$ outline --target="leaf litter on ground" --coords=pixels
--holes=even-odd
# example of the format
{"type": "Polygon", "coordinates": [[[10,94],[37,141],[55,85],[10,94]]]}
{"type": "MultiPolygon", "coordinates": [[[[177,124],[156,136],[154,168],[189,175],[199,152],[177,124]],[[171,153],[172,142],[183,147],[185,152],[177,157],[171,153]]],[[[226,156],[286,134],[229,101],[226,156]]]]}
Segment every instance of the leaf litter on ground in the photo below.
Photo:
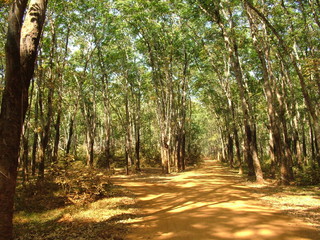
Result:
{"type": "Polygon", "coordinates": [[[41,182],[32,182],[18,187],[14,219],[14,234],[16,240],[56,240],[60,239],[69,240],[79,239],[94,240],[104,239],[109,240],[122,240],[128,231],[128,226],[137,214],[134,195],[123,187],[111,184],[110,177],[107,171],[96,170],[80,166],[75,166],[65,171],[61,171],[61,169],[54,169],[54,171],[47,174],[45,180],[41,182]]]}
{"type": "Polygon", "coordinates": [[[268,179],[264,182],[266,183],[261,185],[250,182],[246,182],[245,185],[251,187],[254,192],[256,193],[256,197],[262,201],[263,203],[267,204],[275,209],[279,210],[286,214],[293,215],[305,221],[320,230],[320,186],[298,186],[293,183],[292,185],[288,186],[279,186],[277,181],[268,179]]]}

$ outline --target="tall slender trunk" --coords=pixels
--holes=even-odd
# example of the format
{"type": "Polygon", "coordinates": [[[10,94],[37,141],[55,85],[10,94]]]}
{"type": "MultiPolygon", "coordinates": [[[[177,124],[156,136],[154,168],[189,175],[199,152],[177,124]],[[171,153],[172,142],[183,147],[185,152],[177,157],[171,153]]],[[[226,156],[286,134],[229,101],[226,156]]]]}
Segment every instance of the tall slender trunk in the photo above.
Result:
{"type": "Polygon", "coordinates": [[[35,176],[36,172],[37,158],[38,140],[39,136],[38,129],[39,120],[38,122],[39,116],[39,92],[37,92],[37,97],[34,104],[35,113],[34,114],[34,121],[36,128],[35,130],[34,128],[33,139],[32,151],[31,166],[32,176],[35,176]]]}
{"type": "Polygon", "coordinates": [[[70,152],[72,140],[73,134],[74,119],[74,115],[72,116],[70,116],[69,124],[68,133],[67,141],[66,150],[66,154],[69,154],[70,152]]]}
{"type": "Polygon", "coordinates": [[[106,72],[107,67],[105,66],[105,62],[103,58],[103,55],[101,45],[101,39],[99,39],[97,35],[94,35],[94,38],[97,49],[99,61],[99,66],[102,73],[102,77],[103,77],[102,81],[104,85],[103,97],[104,109],[104,130],[105,128],[104,135],[104,153],[106,164],[106,169],[110,170],[111,166],[111,145],[110,147],[111,141],[111,118],[110,103],[109,82],[107,71],[106,72]]]}
{"type": "MultiPolygon", "coordinates": [[[[39,173],[39,179],[43,179],[44,177],[45,164],[46,160],[48,160],[53,156],[49,156],[48,148],[49,144],[53,113],[53,99],[55,90],[54,83],[55,72],[54,69],[54,61],[56,49],[56,35],[54,23],[52,21],[51,26],[52,43],[50,53],[50,65],[49,63],[50,76],[46,84],[48,87],[48,93],[46,105],[47,109],[45,115],[44,111],[44,105],[40,106],[41,112],[40,110],[43,130],[41,133],[40,148],[40,152],[41,152],[40,156],[39,173]]],[[[44,90],[45,85],[42,89],[44,90]]],[[[45,79],[40,79],[43,81],[45,79]]]]}
{"type": "Polygon", "coordinates": [[[94,159],[94,134],[89,130],[87,133],[87,166],[92,167],[93,167],[94,159]]]}
{"type": "Polygon", "coordinates": [[[136,169],[137,171],[141,171],[140,156],[140,128],[138,125],[135,131],[136,131],[136,134],[135,147],[136,163],[136,169]]]}
{"type": "Polygon", "coordinates": [[[60,131],[61,115],[61,110],[59,109],[57,116],[57,117],[54,127],[56,132],[55,135],[54,143],[53,156],[52,161],[55,162],[58,160],[58,154],[60,139],[60,131]]]}
{"type": "Polygon", "coordinates": [[[109,113],[109,107],[106,107],[105,105],[105,134],[104,149],[104,153],[106,160],[106,169],[109,170],[110,170],[111,166],[110,160],[111,158],[111,145],[110,147],[111,141],[110,142],[111,134],[111,117],[109,113]]]}
{"type": "Polygon", "coordinates": [[[220,125],[219,127],[220,139],[221,147],[221,151],[222,159],[218,159],[222,162],[225,162],[226,160],[226,145],[224,139],[223,131],[220,125]]]}
{"type": "Polygon", "coordinates": [[[125,98],[125,108],[126,124],[125,128],[126,132],[125,141],[126,162],[126,166],[127,174],[129,174],[133,164],[132,147],[132,143],[131,124],[131,115],[129,109],[129,104],[128,93],[127,91],[125,98]]]}
{"type": "MultiPolygon", "coordinates": [[[[44,125],[43,130],[41,133],[40,148],[40,152],[39,156],[40,160],[39,167],[39,179],[43,179],[44,177],[45,164],[46,160],[49,160],[48,146],[50,138],[50,131],[52,119],[53,109],[53,105],[52,105],[54,89],[50,87],[49,92],[47,98],[47,113],[44,117],[44,112],[40,110],[41,114],[41,116],[43,127],[44,125]]],[[[43,109],[43,105],[39,108],[43,109]]]]}
{"type": "Polygon", "coordinates": [[[170,155],[169,146],[167,142],[165,136],[163,139],[162,137],[161,147],[160,145],[161,150],[161,154],[162,170],[163,173],[167,173],[167,174],[171,172],[170,163],[170,155]]]}
{"type": "MultiPolygon", "coordinates": [[[[30,164],[29,153],[29,138],[30,134],[29,121],[28,119],[30,118],[30,106],[26,114],[26,119],[28,120],[24,122],[22,134],[22,154],[21,158],[22,164],[22,172],[23,182],[28,181],[29,175],[29,168],[30,164]]],[[[33,101],[34,89],[34,81],[32,81],[31,85],[30,96],[28,105],[31,106],[33,101]]]]}
{"type": "Polygon", "coordinates": [[[140,134],[141,122],[141,98],[140,85],[141,83],[139,81],[139,89],[136,98],[136,111],[134,114],[134,122],[135,148],[135,155],[136,163],[135,163],[137,172],[138,171],[141,171],[140,160],[140,145],[141,145],[140,141],[140,137],[141,133],[140,134]]]}
{"type": "Polygon", "coordinates": [[[234,163],[233,152],[233,139],[231,133],[228,133],[227,140],[228,141],[227,144],[228,161],[230,167],[233,167],[234,163]]]}
{"type": "Polygon", "coordinates": [[[239,139],[237,127],[236,129],[235,125],[233,129],[234,141],[235,139],[236,153],[237,161],[239,165],[239,169],[238,173],[241,174],[243,174],[243,165],[241,157],[241,152],[239,139]]]}
{"type": "Polygon", "coordinates": [[[251,109],[250,103],[248,99],[247,92],[245,88],[242,71],[239,58],[238,52],[238,48],[237,43],[233,40],[231,53],[233,64],[233,68],[238,85],[241,98],[242,102],[242,106],[244,117],[244,124],[246,136],[246,149],[247,159],[249,170],[249,174],[252,174],[252,165],[257,182],[263,182],[263,175],[260,164],[260,161],[258,157],[257,149],[254,142],[254,129],[251,117],[250,115],[251,109]]]}
{"type": "Polygon", "coordinates": [[[22,136],[22,154],[21,158],[22,168],[22,176],[24,184],[27,180],[28,182],[29,166],[29,140],[28,142],[29,136],[29,129],[24,129],[22,136]]]}
{"type": "Polygon", "coordinates": [[[304,128],[305,119],[303,119],[302,128],[302,151],[304,159],[304,164],[306,163],[305,161],[307,158],[306,159],[307,155],[307,148],[306,139],[305,126],[304,128]]]}
{"type": "MultiPolygon", "coordinates": [[[[58,72],[59,79],[58,96],[59,102],[62,103],[62,98],[63,92],[62,94],[63,87],[64,75],[64,71],[66,68],[67,59],[68,55],[68,48],[69,42],[70,28],[69,24],[67,24],[66,35],[64,49],[64,55],[62,64],[62,68],[63,69],[58,72]]],[[[52,161],[55,162],[58,160],[59,147],[60,141],[60,127],[61,123],[62,107],[60,103],[57,108],[57,116],[56,121],[54,126],[55,130],[54,146],[53,153],[52,161]]],[[[57,42],[53,42],[54,45],[57,42]]],[[[55,32],[53,35],[55,36],[55,32]]]]}

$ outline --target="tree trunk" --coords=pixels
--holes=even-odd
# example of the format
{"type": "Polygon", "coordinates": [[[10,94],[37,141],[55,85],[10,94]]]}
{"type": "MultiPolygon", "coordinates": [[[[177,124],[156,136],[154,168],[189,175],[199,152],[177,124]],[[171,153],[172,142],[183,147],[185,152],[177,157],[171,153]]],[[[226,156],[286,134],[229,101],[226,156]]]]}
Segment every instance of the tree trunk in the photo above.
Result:
{"type": "Polygon", "coordinates": [[[29,140],[28,142],[29,136],[29,131],[28,129],[24,129],[24,132],[22,136],[22,154],[21,158],[22,168],[22,174],[23,182],[24,184],[27,180],[28,182],[29,164],[29,140]]]}
{"type": "Polygon", "coordinates": [[[53,157],[52,161],[55,162],[57,162],[58,158],[58,154],[60,139],[60,131],[61,115],[61,110],[59,109],[57,116],[56,122],[54,127],[56,132],[54,142],[53,157]]]}
{"type": "Polygon", "coordinates": [[[15,191],[17,172],[18,157],[22,128],[28,104],[28,90],[34,71],[35,60],[37,53],[37,49],[40,39],[40,35],[45,16],[46,1],[38,0],[31,0],[29,4],[29,9],[24,17],[28,0],[22,0],[20,1],[14,1],[9,12],[7,40],[6,45],[6,64],[5,87],[2,98],[0,118],[0,240],[13,240],[12,231],[13,202],[15,191]]]}
{"type": "Polygon", "coordinates": [[[111,129],[111,118],[109,110],[109,105],[107,102],[106,104],[108,107],[105,106],[105,127],[104,125],[105,130],[105,134],[104,149],[104,153],[106,160],[106,169],[109,170],[110,170],[111,166],[110,160],[111,158],[110,145],[111,129]]]}
{"type": "Polygon", "coordinates": [[[136,136],[135,147],[136,163],[136,169],[137,171],[141,171],[140,160],[140,128],[139,126],[136,130],[136,136]]]}
{"type": "Polygon", "coordinates": [[[307,158],[307,150],[306,139],[305,126],[304,128],[305,123],[305,119],[303,119],[302,126],[302,151],[304,160],[304,164],[307,162],[305,161],[307,158]]]}
{"type": "Polygon", "coordinates": [[[38,101],[39,97],[39,93],[37,91],[37,96],[36,100],[34,104],[35,111],[34,116],[35,125],[36,129],[34,129],[33,139],[32,154],[31,164],[32,172],[32,176],[35,176],[36,172],[37,153],[38,145],[38,128],[39,120],[38,122],[39,116],[39,106],[38,101]]]}
{"type": "MultiPolygon", "coordinates": [[[[45,161],[48,160],[49,155],[48,152],[48,146],[50,138],[50,131],[52,119],[53,108],[52,104],[53,92],[54,92],[53,88],[50,88],[49,91],[47,101],[47,113],[45,119],[43,111],[39,111],[41,112],[41,117],[43,125],[43,131],[41,132],[40,149],[41,154],[39,156],[40,160],[39,169],[39,179],[44,179],[45,161]]],[[[43,106],[40,106],[40,109],[43,109],[43,106]]]]}
{"type": "Polygon", "coordinates": [[[66,154],[69,154],[70,152],[72,140],[73,132],[74,120],[73,116],[70,116],[69,128],[68,133],[67,141],[66,150],[66,154]]]}
{"type": "Polygon", "coordinates": [[[140,88],[139,88],[137,97],[136,106],[136,111],[137,111],[134,116],[134,123],[135,141],[135,149],[136,167],[136,171],[141,171],[140,160],[140,139],[141,117],[140,118],[141,111],[141,97],[140,88]]]}
{"type": "Polygon", "coordinates": [[[126,126],[125,127],[126,131],[125,142],[126,160],[127,172],[127,174],[130,174],[131,169],[134,162],[133,160],[132,147],[132,139],[131,116],[129,102],[129,93],[130,92],[126,91],[125,102],[125,117],[126,115],[125,122],[126,126]]]}
{"type": "Polygon", "coordinates": [[[233,139],[230,133],[228,133],[228,138],[227,136],[228,140],[227,146],[228,158],[228,162],[230,167],[233,167],[234,162],[233,153],[233,139]]]}
{"type": "Polygon", "coordinates": [[[219,126],[220,140],[221,146],[221,150],[222,160],[220,156],[220,161],[223,162],[227,161],[226,160],[226,145],[224,140],[223,131],[221,127],[222,126],[219,126]]]}
{"type": "MultiPolygon", "coordinates": [[[[43,130],[41,135],[40,146],[40,150],[41,154],[40,154],[39,177],[40,179],[44,179],[45,161],[52,157],[49,153],[48,149],[50,137],[50,132],[52,123],[53,111],[53,100],[55,88],[54,81],[54,63],[53,65],[55,54],[56,36],[54,24],[53,22],[51,25],[52,43],[50,53],[50,77],[46,83],[46,86],[48,86],[48,93],[47,100],[46,104],[47,108],[46,114],[43,112],[44,106],[40,105],[40,109],[41,119],[43,130]]],[[[44,82],[44,78],[40,80],[44,82]]],[[[42,103],[44,102],[40,101],[42,105],[42,103]]],[[[42,89],[44,89],[44,85],[42,89]]],[[[41,91],[41,89],[38,90],[41,91]]]]}
{"type": "Polygon", "coordinates": [[[161,143],[161,155],[162,171],[163,173],[168,174],[171,172],[170,163],[170,158],[169,145],[167,143],[166,139],[163,139],[161,143]]]}
{"type": "Polygon", "coordinates": [[[94,159],[94,135],[89,129],[89,132],[87,134],[87,166],[92,167],[93,167],[94,159]]]}
{"type": "Polygon", "coordinates": [[[110,103],[109,82],[108,75],[106,71],[107,67],[105,66],[105,62],[103,58],[103,55],[101,45],[101,39],[99,39],[97,35],[94,35],[95,39],[95,43],[97,48],[99,62],[99,66],[102,73],[102,77],[103,77],[102,81],[104,84],[103,98],[104,100],[104,125],[105,123],[104,130],[105,128],[104,135],[105,133],[104,140],[104,154],[106,162],[106,169],[110,171],[111,165],[110,167],[111,155],[111,145],[110,147],[111,141],[111,118],[110,103]]]}

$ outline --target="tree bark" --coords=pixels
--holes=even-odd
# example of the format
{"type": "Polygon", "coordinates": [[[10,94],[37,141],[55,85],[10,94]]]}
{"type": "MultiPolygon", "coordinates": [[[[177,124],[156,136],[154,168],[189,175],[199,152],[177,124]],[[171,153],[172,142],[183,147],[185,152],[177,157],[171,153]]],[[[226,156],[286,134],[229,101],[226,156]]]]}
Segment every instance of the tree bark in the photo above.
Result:
{"type": "Polygon", "coordinates": [[[58,154],[60,139],[60,131],[61,115],[61,109],[59,109],[58,112],[56,121],[54,127],[56,132],[55,135],[54,143],[53,156],[52,160],[53,162],[57,162],[58,158],[58,154]]]}
{"type": "Polygon", "coordinates": [[[140,144],[141,146],[140,139],[141,135],[140,131],[141,127],[141,94],[140,90],[141,84],[139,80],[139,87],[138,92],[136,98],[136,113],[134,113],[134,124],[135,142],[135,151],[136,165],[136,169],[137,171],[141,171],[140,160],[140,144]]]}
{"type": "Polygon", "coordinates": [[[73,116],[75,115],[71,116],[70,115],[69,127],[67,141],[66,150],[66,154],[69,154],[70,152],[72,140],[73,132],[74,120],[73,116]]]}
{"type": "Polygon", "coordinates": [[[6,80],[4,92],[2,98],[0,118],[0,240],[13,240],[12,232],[13,202],[15,191],[20,140],[24,120],[28,105],[28,90],[34,71],[34,66],[37,53],[37,49],[40,39],[42,28],[44,21],[47,0],[31,0],[26,15],[25,12],[28,2],[27,0],[17,0],[12,3],[11,8],[9,12],[6,48],[6,69],[5,80],[6,80]]]}
{"type": "Polygon", "coordinates": [[[38,143],[38,135],[39,135],[38,131],[39,107],[38,101],[39,97],[39,92],[37,92],[37,97],[34,104],[35,113],[34,114],[34,120],[36,129],[34,129],[33,140],[32,153],[31,166],[32,176],[35,176],[36,172],[36,166],[38,143]]]}

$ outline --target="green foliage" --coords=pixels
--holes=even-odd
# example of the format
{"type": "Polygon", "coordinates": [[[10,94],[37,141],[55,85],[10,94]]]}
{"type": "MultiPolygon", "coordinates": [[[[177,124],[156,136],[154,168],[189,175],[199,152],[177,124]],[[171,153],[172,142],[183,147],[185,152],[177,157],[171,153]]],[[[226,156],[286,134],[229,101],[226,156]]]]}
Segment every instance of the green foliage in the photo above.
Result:
{"type": "Polygon", "coordinates": [[[319,166],[315,165],[310,165],[303,167],[302,171],[297,169],[295,177],[295,182],[296,180],[297,185],[301,186],[316,185],[320,184],[320,170],[319,166]]]}
{"type": "MultiPolygon", "coordinates": [[[[104,169],[106,163],[105,154],[107,129],[110,129],[110,154],[114,167],[125,167],[125,148],[129,124],[132,137],[131,149],[134,153],[135,125],[140,126],[140,155],[142,164],[153,166],[160,163],[160,136],[164,117],[170,110],[172,114],[170,125],[173,140],[179,127],[182,111],[186,116],[185,123],[187,159],[192,164],[204,156],[216,156],[226,150],[228,135],[235,144],[234,129],[238,134],[242,158],[245,142],[243,101],[233,66],[231,49],[235,46],[239,58],[247,101],[251,104],[250,120],[255,123],[261,160],[266,173],[270,167],[269,145],[270,121],[262,66],[251,35],[249,20],[242,1],[200,1],[190,0],[152,1],[138,0],[68,1],[58,0],[48,2],[47,21],[43,34],[31,98],[26,127],[31,130],[27,137],[29,144],[29,158],[34,137],[32,133],[38,133],[37,138],[42,139],[46,123],[50,122],[50,137],[46,157],[46,166],[50,166],[54,138],[57,129],[54,122],[61,111],[58,166],[67,169],[72,162],[69,158],[85,163],[87,158],[89,137],[94,139],[95,167],[104,169]],[[73,121],[70,155],[65,155],[71,121],[73,121]],[[186,81],[186,106],[182,106],[182,80],[186,81]],[[49,94],[53,88],[52,116],[48,116],[49,94]],[[225,38],[227,34],[232,46],[227,45],[225,38]],[[130,108],[127,114],[125,104],[130,108]]],[[[297,58],[312,104],[319,106],[319,90],[317,85],[319,58],[319,30],[314,3],[272,0],[267,2],[251,1],[266,17],[281,36],[284,42],[297,58]]],[[[266,49],[268,67],[271,75],[276,116],[285,118],[288,140],[293,143],[293,135],[297,133],[301,144],[303,135],[314,131],[300,82],[290,56],[284,53],[275,35],[257,14],[253,14],[254,21],[259,31],[257,36],[261,51],[266,49]],[[304,123],[296,126],[294,121],[304,123]],[[280,112],[280,102],[284,107],[280,112]]],[[[0,96],[4,85],[6,21],[7,8],[0,9],[0,54],[0,96]]],[[[311,139],[306,137],[307,158],[311,157],[311,139]]],[[[297,171],[298,177],[313,175],[297,171]]],[[[232,152],[235,156],[235,145],[232,152]]]]}

